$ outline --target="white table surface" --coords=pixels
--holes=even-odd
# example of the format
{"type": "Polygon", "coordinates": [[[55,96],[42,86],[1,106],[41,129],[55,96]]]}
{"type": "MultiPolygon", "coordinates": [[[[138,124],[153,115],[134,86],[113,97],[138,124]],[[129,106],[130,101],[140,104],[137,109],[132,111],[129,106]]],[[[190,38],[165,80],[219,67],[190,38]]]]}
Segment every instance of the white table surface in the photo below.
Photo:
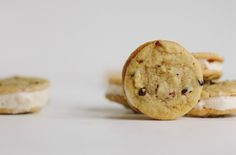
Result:
{"type": "Polygon", "coordinates": [[[104,98],[106,87],[104,78],[109,70],[120,70],[131,51],[144,42],[156,39],[172,40],[178,42],[190,51],[216,51],[225,58],[223,79],[236,79],[235,65],[236,49],[235,43],[236,39],[236,0],[191,0],[149,0],[128,0],[124,1],[116,0],[41,0],[37,1],[27,0],[0,0],[0,78],[16,74],[46,77],[52,81],[52,102],[39,113],[26,115],[0,115],[0,155],[32,155],[36,154],[59,155],[69,154],[84,155],[88,154],[105,155],[115,154],[119,155],[128,154],[158,154],[162,155],[169,154],[195,154],[200,155],[207,154],[222,155],[236,155],[236,117],[214,118],[188,118],[184,117],[174,121],[159,121],[151,120],[139,115],[135,115],[116,104],[112,104],[104,98]]]}

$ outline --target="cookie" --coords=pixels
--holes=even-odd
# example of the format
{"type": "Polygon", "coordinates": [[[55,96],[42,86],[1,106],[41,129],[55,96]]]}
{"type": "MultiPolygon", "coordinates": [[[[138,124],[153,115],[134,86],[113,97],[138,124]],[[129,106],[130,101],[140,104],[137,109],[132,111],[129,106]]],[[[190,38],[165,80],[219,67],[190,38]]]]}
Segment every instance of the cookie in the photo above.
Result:
{"type": "Polygon", "coordinates": [[[213,117],[225,115],[228,115],[236,113],[236,81],[223,81],[221,82],[213,83],[204,85],[201,96],[201,100],[199,100],[199,102],[188,114],[189,116],[202,117],[213,117]]]}
{"type": "Polygon", "coordinates": [[[47,104],[49,100],[50,84],[48,80],[42,79],[41,78],[23,77],[16,76],[14,77],[7,78],[0,80],[0,114],[14,114],[27,113],[36,112],[38,111],[47,104]]]}
{"type": "Polygon", "coordinates": [[[174,42],[162,40],[158,40],[145,43],[139,47],[130,55],[123,68],[122,77],[124,91],[129,105],[137,109],[148,116],[155,119],[168,120],[175,119],[185,114],[193,108],[200,98],[203,82],[203,78],[201,68],[198,62],[188,51],[178,44],[174,42]]]}
{"type": "Polygon", "coordinates": [[[192,53],[193,56],[197,59],[200,64],[202,69],[203,75],[205,81],[211,80],[215,80],[220,78],[222,75],[222,65],[224,61],[224,58],[220,56],[216,53],[210,52],[200,52],[196,53],[192,53]]]}

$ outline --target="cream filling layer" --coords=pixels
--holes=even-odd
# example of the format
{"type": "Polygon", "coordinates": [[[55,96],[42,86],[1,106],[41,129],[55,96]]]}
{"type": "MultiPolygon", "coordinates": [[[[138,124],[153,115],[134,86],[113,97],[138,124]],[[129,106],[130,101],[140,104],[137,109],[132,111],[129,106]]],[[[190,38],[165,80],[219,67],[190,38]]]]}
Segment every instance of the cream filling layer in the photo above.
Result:
{"type": "Polygon", "coordinates": [[[236,96],[220,96],[218,97],[212,97],[208,99],[202,100],[193,108],[197,109],[201,109],[206,108],[218,110],[224,110],[235,109],[236,107],[236,96]]]}
{"type": "Polygon", "coordinates": [[[122,96],[124,96],[124,92],[122,86],[114,84],[109,84],[107,91],[107,94],[112,94],[122,96]]]}
{"type": "Polygon", "coordinates": [[[26,111],[30,111],[33,108],[41,108],[47,104],[49,100],[50,94],[50,88],[48,88],[43,90],[31,92],[25,92],[13,93],[4,95],[0,95],[0,108],[7,109],[11,110],[13,113],[17,113],[26,111]]]}
{"type": "Polygon", "coordinates": [[[205,59],[198,59],[198,60],[201,65],[201,66],[205,66],[206,68],[206,69],[210,70],[214,70],[222,72],[223,69],[222,64],[221,62],[209,62],[205,59]]]}

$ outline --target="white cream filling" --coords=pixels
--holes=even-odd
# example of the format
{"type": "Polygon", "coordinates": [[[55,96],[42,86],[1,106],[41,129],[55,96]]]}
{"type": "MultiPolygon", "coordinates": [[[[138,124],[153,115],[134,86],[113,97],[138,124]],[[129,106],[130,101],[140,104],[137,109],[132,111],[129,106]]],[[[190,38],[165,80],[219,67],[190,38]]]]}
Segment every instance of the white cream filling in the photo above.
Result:
{"type": "Polygon", "coordinates": [[[199,62],[202,66],[206,66],[206,69],[210,70],[214,70],[222,72],[222,63],[220,62],[209,62],[205,59],[200,59],[198,60],[199,62]]]}
{"type": "Polygon", "coordinates": [[[117,95],[124,96],[124,92],[122,87],[119,85],[113,84],[109,84],[107,91],[107,94],[112,94],[117,95]]]}
{"type": "Polygon", "coordinates": [[[235,109],[236,107],[236,96],[221,96],[219,97],[213,97],[208,99],[202,100],[193,108],[197,109],[201,109],[206,108],[218,110],[224,110],[235,109]]]}
{"type": "Polygon", "coordinates": [[[50,88],[48,88],[43,90],[31,92],[25,92],[13,93],[4,95],[0,95],[0,108],[8,109],[12,111],[13,113],[17,113],[22,112],[29,111],[33,108],[41,108],[47,104],[49,100],[50,92],[50,88]]]}

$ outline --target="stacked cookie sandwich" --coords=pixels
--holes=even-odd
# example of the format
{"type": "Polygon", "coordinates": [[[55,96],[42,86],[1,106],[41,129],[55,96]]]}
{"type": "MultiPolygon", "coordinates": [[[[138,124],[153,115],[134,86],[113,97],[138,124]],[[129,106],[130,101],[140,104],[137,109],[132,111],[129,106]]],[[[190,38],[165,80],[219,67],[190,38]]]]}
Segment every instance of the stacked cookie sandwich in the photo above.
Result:
{"type": "Polygon", "coordinates": [[[218,81],[222,74],[222,64],[224,60],[222,57],[214,53],[190,53],[180,45],[174,42],[161,40],[156,40],[158,41],[147,42],[136,49],[128,58],[123,68],[122,75],[111,76],[109,79],[109,85],[106,97],[110,100],[121,104],[131,109],[136,112],[144,114],[155,119],[168,120],[175,119],[183,115],[207,117],[208,116],[220,116],[230,114],[236,112],[236,102],[233,96],[236,92],[236,81],[218,81]]]}

